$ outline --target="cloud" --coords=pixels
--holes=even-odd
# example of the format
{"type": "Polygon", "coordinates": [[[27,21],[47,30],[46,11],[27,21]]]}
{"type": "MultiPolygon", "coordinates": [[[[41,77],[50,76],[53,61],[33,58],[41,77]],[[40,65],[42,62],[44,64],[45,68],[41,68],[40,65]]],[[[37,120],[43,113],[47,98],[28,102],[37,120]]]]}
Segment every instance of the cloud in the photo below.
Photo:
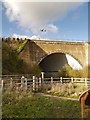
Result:
{"type": "Polygon", "coordinates": [[[15,33],[11,36],[14,38],[19,38],[26,39],[24,38],[30,39],[30,37],[29,36],[16,34],[15,33]]]}
{"type": "Polygon", "coordinates": [[[32,39],[39,40],[40,38],[39,34],[38,36],[34,35],[31,37],[29,38],[32,39]]]}
{"type": "Polygon", "coordinates": [[[58,32],[58,27],[52,24],[49,24],[47,27],[48,30],[54,33],[58,32]]]}
{"type": "Polygon", "coordinates": [[[34,35],[30,36],[22,35],[14,33],[12,36],[12,38],[20,38],[18,39],[22,38],[24,41],[25,38],[33,40],[33,39],[36,40],[40,40],[40,39],[44,40],[44,38],[43,38],[39,35],[34,35]]]}
{"type": "MultiPolygon", "coordinates": [[[[36,33],[40,32],[40,29],[45,28],[47,28],[47,31],[52,32],[58,32],[58,26],[55,25],[54,22],[65,17],[70,10],[74,10],[83,3],[79,2],[74,2],[76,3],[72,2],[20,2],[21,0],[18,2],[14,2],[17,0],[5,0],[4,5],[6,9],[6,14],[11,22],[16,21],[18,24],[20,26],[31,31],[32,33],[36,33]]],[[[80,0],[82,1],[84,0],[80,0]]]]}

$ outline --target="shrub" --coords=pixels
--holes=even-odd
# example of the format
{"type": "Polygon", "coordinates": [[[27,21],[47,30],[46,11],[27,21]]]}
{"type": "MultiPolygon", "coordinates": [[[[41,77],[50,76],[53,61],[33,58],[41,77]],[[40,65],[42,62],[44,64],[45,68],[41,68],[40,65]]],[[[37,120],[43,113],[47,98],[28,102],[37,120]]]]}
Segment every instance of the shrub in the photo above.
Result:
{"type": "Polygon", "coordinates": [[[19,73],[22,71],[23,65],[23,60],[18,57],[17,51],[11,48],[8,44],[4,43],[2,45],[2,73],[5,74],[19,73]]]}
{"type": "Polygon", "coordinates": [[[83,68],[81,73],[82,77],[90,77],[90,66],[87,66],[83,68]]]}
{"type": "Polygon", "coordinates": [[[33,67],[31,72],[32,74],[37,76],[38,78],[41,74],[41,70],[42,71],[38,64],[35,64],[33,67]]]}
{"type": "Polygon", "coordinates": [[[24,48],[28,41],[29,40],[25,40],[22,44],[20,44],[19,48],[18,46],[17,52],[20,53],[24,48]]]}
{"type": "Polygon", "coordinates": [[[76,70],[72,69],[69,65],[65,65],[60,71],[59,69],[58,76],[61,77],[75,77],[73,78],[78,77],[76,78],[83,77],[90,77],[90,66],[87,66],[82,69],[78,70],[76,70]]]}
{"type": "Polygon", "coordinates": [[[68,65],[66,64],[60,71],[59,69],[58,76],[61,77],[70,77],[70,73],[72,70],[72,68],[68,65]]]}

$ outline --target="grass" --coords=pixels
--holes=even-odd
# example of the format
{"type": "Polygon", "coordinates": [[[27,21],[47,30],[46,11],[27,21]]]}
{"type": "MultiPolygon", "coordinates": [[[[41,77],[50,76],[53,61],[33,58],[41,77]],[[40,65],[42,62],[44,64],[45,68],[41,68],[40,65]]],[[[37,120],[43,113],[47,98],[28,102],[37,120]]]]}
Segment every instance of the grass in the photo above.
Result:
{"type": "Polygon", "coordinates": [[[28,41],[29,40],[26,40],[18,47],[17,52],[19,53],[23,50],[28,41]]]}
{"type": "Polygon", "coordinates": [[[83,91],[87,90],[87,86],[86,88],[85,83],[73,83],[69,82],[71,83],[62,83],[64,84],[58,83],[53,83],[52,85],[48,84],[45,84],[42,90],[42,92],[49,94],[58,96],[63,97],[76,98],[80,98],[78,97],[82,94],[80,93],[83,93],[83,91]]]}
{"type": "Polygon", "coordinates": [[[81,117],[80,112],[80,105],[78,101],[63,100],[61,99],[47,97],[43,96],[39,96],[36,94],[34,94],[26,92],[17,92],[13,91],[11,92],[7,92],[3,93],[3,106],[2,108],[3,118],[79,118],[81,117]]]}

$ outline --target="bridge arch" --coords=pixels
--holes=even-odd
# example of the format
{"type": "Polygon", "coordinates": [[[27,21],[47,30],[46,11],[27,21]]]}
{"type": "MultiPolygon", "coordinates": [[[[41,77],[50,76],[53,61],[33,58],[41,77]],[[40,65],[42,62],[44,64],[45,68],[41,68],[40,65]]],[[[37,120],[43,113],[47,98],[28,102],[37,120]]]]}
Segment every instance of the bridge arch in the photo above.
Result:
{"type": "Polygon", "coordinates": [[[82,69],[82,66],[80,62],[79,63],[79,59],[78,61],[75,57],[72,57],[74,56],[67,53],[61,52],[53,52],[51,53],[47,53],[49,54],[45,55],[42,57],[41,58],[38,63],[41,68],[44,72],[58,72],[58,70],[62,68],[65,64],[67,64],[71,66],[73,68],[69,63],[68,58],[67,60],[67,55],[68,55],[77,61],[78,65],[80,65],[79,68],[81,67],[82,69]]]}

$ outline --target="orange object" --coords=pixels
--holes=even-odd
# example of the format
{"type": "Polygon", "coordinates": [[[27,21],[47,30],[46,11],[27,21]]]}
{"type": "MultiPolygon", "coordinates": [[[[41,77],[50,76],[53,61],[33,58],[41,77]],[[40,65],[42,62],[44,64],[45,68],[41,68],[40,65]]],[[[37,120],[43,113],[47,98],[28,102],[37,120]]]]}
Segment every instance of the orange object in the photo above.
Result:
{"type": "Polygon", "coordinates": [[[90,89],[86,90],[88,91],[83,92],[80,96],[79,100],[81,105],[81,114],[82,118],[86,118],[87,115],[90,110],[89,106],[90,108],[90,89]]]}

